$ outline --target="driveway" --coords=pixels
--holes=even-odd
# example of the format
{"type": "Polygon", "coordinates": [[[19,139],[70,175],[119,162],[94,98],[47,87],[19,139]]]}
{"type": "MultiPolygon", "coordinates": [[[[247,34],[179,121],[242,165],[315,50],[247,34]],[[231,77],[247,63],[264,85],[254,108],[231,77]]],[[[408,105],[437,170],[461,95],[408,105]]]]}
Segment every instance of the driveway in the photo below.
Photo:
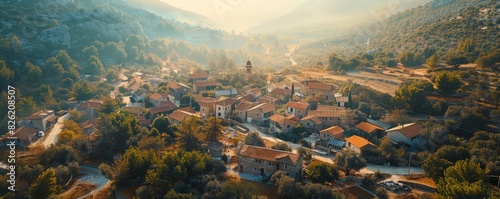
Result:
{"type": "Polygon", "coordinates": [[[58,122],[55,124],[50,133],[48,133],[47,138],[46,136],[42,143],[45,148],[49,148],[52,144],[56,144],[58,140],[58,136],[60,132],[61,132],[64,125],[64,121],[68,120],[70,118],[70,114],[68,113],[58,118],[58,122]]]}
{"type": "Polygon", "coordinates": [[[80,175],[78,179],[68,191],[69,191],[75,187],[79,183],[87,183],[96,185],[95,189],[88,193],[78,198],[84,198],[89,195],[95,193],[96,193],[103,188],[106,184],[110,183],[110,180],[105,177],[99,169],[93,167],[87,166],[82,166],[84,165],[80,166],[80,175]]]}

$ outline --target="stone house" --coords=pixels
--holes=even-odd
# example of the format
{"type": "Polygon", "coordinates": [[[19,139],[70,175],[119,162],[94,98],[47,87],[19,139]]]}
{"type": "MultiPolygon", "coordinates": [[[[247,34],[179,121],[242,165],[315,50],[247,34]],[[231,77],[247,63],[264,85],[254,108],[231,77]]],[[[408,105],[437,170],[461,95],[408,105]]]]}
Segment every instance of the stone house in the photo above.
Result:
{"type": "Polygon", "coordinates": [[[274,114],[269,118],[270,124],[270,130],[274,132],[281,133],[287,133],[292,132],[295,127],[295,125],[299,122],[299,118],[294,115],[289,115],[285,116],[278,114],[274,114]]]}
{"type": "Polygon", "coordinates": [[[290,177],[296,177],[302,175],[302,157],[298,154],[286,151],[277,150],[263,147],[253,146],[247,145],[243,145],[240,149],[238,153],[238,168],[239,172],[243,173],[247,173],[264,176],[270,176],[279,170],[286,172],[290,177]]]}
{"type": "Polygon", "coordinates": [[[167,85],[169,89],[169,94],[173,96],[176,100],[180,100],[182,97],[191,91],[191,88],[184,84],[175,82],[171,82],[167,85]]]}
{"type": "Polygon", "coordinates": [[[307,114],[307,113],[310,107],[309,103],[299,102],[290,101],[286,104],[286,108],[285,112],[288,116],[288,114],[292,114],[296,116],[300,119],[308,115],[307,114]]]}
{"type": "Polygon", "coordinates": [[[300,120],[300,122],[307,130],[312,131],[318,131],[322,129],[323,129],[323,121],[318,117],[320,116],[314,115],[308,115],[300,120]]]}
{"type": "Polygon", "coordinates": [[[342,139],[344,135],[344,131],[341,127],[337,126],[333,126],[326,129],[320,131],[320,139],[327,139],[331,138],[332,139],[340,140],[342,139]]]}
{"type": "Polygon", "coordinates": [[[198,93],[202,91],[215,90],[216,87],[220,85],[221,84],[215,81],[199,81],[194,83],[193,84],[193,91],[196,93],[198,93]]]}
{"type": "Polygon", "coordinates": [[[192,73],[194,74],[189,74],[189,78],[194,84],[194,82],[207,81],[209,76],[208,73],[192,73]]]}
{"type": "Polygon", "coordinates": [[[228,119],[231,115],[235,109],[235,104],[238,100],[234,98],[228,98],[216,102],[215,105],[216,118],[228,119]]]}
{"type": "Polygon", "coordinates": [[[25,126],[35,128],[42,131],[45,131],[55,125],[57,122],[58,117],[56,116],[54,111],[52,110],[48,110],[45,109],[38,111],[25,118],[25,126]]]}
{"type": "Polygon", "coordinates": [[[235,108],[235,113],[234,117],[239,121],[242,122],[246,122],[247,120],[247,111],[252,108],[258,105],[259,104],[255,103],[245,100],[241,100],[241,101],[235,108]]]}
{"type": "Polygon", "coordinates": [[[255,106],[247,111],[247,122],[251,122],[256,124],[258,125],[265,126],[269,124],[269,117],[271,117],[275,112],[276,108],[274,104],[262,103],[260,104],[255,106]]]}

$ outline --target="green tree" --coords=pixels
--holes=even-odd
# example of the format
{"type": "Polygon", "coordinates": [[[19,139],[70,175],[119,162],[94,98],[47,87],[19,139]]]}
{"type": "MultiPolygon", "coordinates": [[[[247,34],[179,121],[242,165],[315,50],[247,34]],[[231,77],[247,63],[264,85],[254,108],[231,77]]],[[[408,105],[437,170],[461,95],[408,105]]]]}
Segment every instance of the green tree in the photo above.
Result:
{"type": "Polygon", "coordinates": [[[490,54],[482,56],[476,59],[475,64],[476,62],[477,66],[484,68],[492,68],[498,62],[500,62],[500,52],[495,52],[490,54]]]}
{"type": "Polygon", "coordinates": [[[171,125],[168,117],[163,115],[160,115],[154,119],[152,123],[152,127],[158,130],[159,133],[165,133],[171,136],[174,136],[174,134],[170,125],[171,125]]]}
{"type": "Polygon", "coordinates": [[[126,56],[125,49],[119,45],[115,42],[108,42],[105,46],[102,52],[101,56],[105,56],[109,59],[110,58],[114,60],[114,63],[121,63],[126,56]]]}
{"type": "Polygon", "coordinates": [[[331,182],[333,183],[334,181],[339,179],[339,174],[335,167],[326,163],[312,163],[307,166],[306,177],[309,180],[314,183],[318,183],[322,184],[326,182],[331,182]]]}
{"type": "Polygon", "coordinates": [[[217,137],[221,134],[222,126],[222,120],[215,117],[208,117],[206,123],[204,124],[206,124],[203,130],[205,133],[206,131],[206,140],[209,141],[213,142],[217,140],[217,137]]]}
{"type": "Polygon", "coordinates": [[[444,173],[444,178],[441,178],[437,184],[437,197],[445,199],[450,198],[457,199],[480,198],[488,198],[489,196],[490,189],[486,179],[486,172],[480,167],[479,163],[475,163],[474,161],[467,159],[469,160],[461,160],[457,161],[454,165],[447,168],[444,173]]]}
{"type": "Polygon", "coordinates": [[[293,178],[289,177],[285,175],[282,175],[278,177],[275,184],[277,187],[277,192],[278,198],[282,199],[295,198],[302,198],[304,193],[304,188],[301,184],[296,182],[293,178]]]}
{"type": "Polygon", "coordinates": [[[410,51],[407,51],[400,55],[399,60],[404,66],[417,66],[423,63],[420,56],[410,51]]]}
{"type": "Polygon", "coordinates": [[[77,100],[82,101],[87,100],[92,98],[94,93],[94,86],[87,81],[82,81],[84,82],[77,82],[73,84],[72,90],[72,94],[76,99],[77,100]]]}
{"type": "Polygon", "coordinates": [[[440,178],[444,176],[444,171],[449,167],[459,160],[463,160],[469,158],[470,158],[470,154],[468,150],[462,147],[451,146],[449,145],[445,145],[439,149],[433,154],[432,154],[425,159],[422,165],[424,172],[436,182],[438,182],[440,178]]]}
{"type": "Polygon", "coordinates": [[[285,151],[290,151],[291,153],[292,149],[291,146],[290,146],[284,142],[278,142],[270,147],[273,149],[285,151]]]}
{"type": "Polygon", "coordinates": [[[343,169],[346,173],[346,175],[349,175],[350,170],[355,170],[357,171],[365,167],[366,167],[367,163],[365,159],[360,156],[359,154],[352,150],[346,150],[339,153],[337,153],[334,159],[335,165],[343,169]]]}
{"type": "Polygon", "coordinates": [[[83,48],[82,52],[85,56],[83,57],[87,59],[90,58],[91,56],[95,56],[97,57],[99,56],[98,49],[93,45],[89,46],[87,46],[83,48]]]}
{"type": "Polygon", "coordinates": [[[345,61],[344,61],[336,56],[337,55],[333,54],[334,53],[330,54],[328,59],[329,61],[328,69],[331,70],[336,71],[340,69],[341,70],[346,70],[346,65],[345,61]]]}
{"type": "Polygon", "coordinates": [[[460,65],[465,64],[469,63],[468,62],[467,58],[463,56],[454,56],[450,58],[449,58],[447,62],[446,60],[446,64],[450,65],[454,67],[456,70],[460,65]]]}
{"type": "Polygon", "coordinates": [[[74,70],[78,68],[78,66],[77,64],[65,50],[60,50],[56,56],[55,56],[56,58],[59,62],[65,71],[67,71],[74,70]]]}
{"type": "Polygon", "coordinates": [[[45,68],[44,66],[43,73],[44,77],[48,78],[52,78],[59,77],[64,71],[63,67],[62,66],[56,58],[57,57],[52,57],[48,59],[47,59],[45,63],[45,68]]]}
{"type": "Polygon", "coordinates": [[[229,181],[223,187],[221,191],[216,198],[221,199],[252,199],[254,196],[256,192],[256,188],[254,185],[247,183],[229,181]]]}
{"type": "Polygon", "coordinates": [[[180,122],[180,123],[177,127],[176,136],[178,137],[182,147],[187,151],[199,150],[201,146],[200,140],[200,136],[201,130],[202,129],[201,122],[198,117],[194,116],[192,116],[188,118],[180,122]]]}
{"type": "Polygon", "coordinates": [[[5,62],[6,61],[0,60],[0,84],[1,88],[6,88],[9,83],[13,83],[14,77],[14,71],[7,67],[7,66],[5,62]]]}
{"type": "Polygon", "coordinates": [[[418,87],[416,84],[413,83],[409,85],[405,84],[401,85],[399,89],[397,90],[396,91],[395,96],[393,99],[402,106],[404,106],[401,108],[410,108],[415,111],[422,110],[422,109],[426,103],[426,96],[424,90],[418,87]]]}
{"type": "Polygon", "coordinates": [[[42,71],[40,67],[31,63],[32,62],[26,61],[25,66],[26,69],[28,73],[27,76],[31,81],[38,81],[42,75],[42,71]]]}
{"type": "Polygon", "coordinates": [[[264,140],[260,137],[258,132],[251,132],[245,137],[244,142],[244,144],[249,145],[264,147],[265,147],[265,145],[264,140]]]}
{"type": "Polygon", "coordinates": [[[41,165],[39,164],[38,164],[31,166],[25,165],[21,167],[20,166],[18,172],[19,176],[18,177],[28,183],[28,186],[31,186],[32,184],[43,171],[44,173],[45,168],[41,165]]]}
{"type": "Polygon", "coordinates": [[[166,186],[173,187],[174,183],[187,177],[187,169],[182,166],[182,162],[180,157],[179,156],[176,152],[166,152],[162,157],[159,164],[157,169],[160,176],[161,181],[164,187],[166,186]]]}
{"type": "Polygon", "coordinates": [[[398,63],[397,60],[391,59],[389,59],[386,64],[387,64],[388,67],[396,67],[398,63]]]}
{"type": "Polygon", "coordinates": [[[436,76],[435,82],[438,91],[446,95],[450,95],[456,92],[461,86],[461,81],[459,75],[455,73],[444,71],[443,71],[436,76]]]}
{"type": "Polygon", "coordinates": [[[48,198],[53,195],[57,194],[61,191],[61,187],[58,185],[57,180],[54,169],[50,168],[41,174],[40,174],[35,182],[35,186],[34,184],[29,190],[29,194],[31,198],[38,199],[38,198],[43,199],[48,198]]]}
{"type": "Polygon", "coordinates": [[[161,189],[162,183],[162,179],[160,178],[160,174],[155,170],[150,170],[152,169],[148,170],[145,178],[145,182],[148,186],[151,191],[152,198],[156,198],[162,191],[161,189]]]}
{"type": "Polygon", "coordinates": [[[87,66],[85,70],[84,71],[86,75],[99,75],[102,73],[104,66],[99,57],[95,56],[92,55],[87,61],[87,66]]]}
{"type": "Polygon", "coordinates": [[[103,104],[100,110],[99,111],[106,114],[109,114],[116,111],[117,110],[119,106],[117,102],[115,100],[108,96],[104,97],[103,96],[102,102],[103,100],[103,104]]]}
{"type": "Polygon", "coordinates": [[[433,71],[439,66],[440,59],[437,54],[438,53],[434,53],[427,61],[426,63],[428,68],[433,71]]]}

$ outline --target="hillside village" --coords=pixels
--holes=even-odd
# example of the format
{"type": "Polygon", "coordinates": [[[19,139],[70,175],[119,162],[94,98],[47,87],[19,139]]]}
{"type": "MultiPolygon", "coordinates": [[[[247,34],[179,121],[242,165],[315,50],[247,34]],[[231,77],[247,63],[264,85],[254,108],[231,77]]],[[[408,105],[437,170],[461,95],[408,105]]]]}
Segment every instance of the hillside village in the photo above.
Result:
{"type": "MultiPolygon", "coordinates": [[[[129,72],[130,76],[121,73],[109,98],[97,98],[74,103],[74,108],[54,112],[54,110],[40,110],[25,118],[15,133],[19,140],[18,145],[25,148],[54,145],[58,145],[57,137],[64,120],[75,118],[92,145],[99,145],[103,136],[99,129],[99,114],[114,101],[120,102],[115,111],[132,115],[143,128],[151,129],[156,118],[167,117],[170,124],[179,126],[191,118],[198,118],[202,121],[216,121],[222,125],[214,139],[202,142],[202,150],[213,158],[224,161],[228,170],[236,173],[239,177],[260,183],[268,181],[276,172],[282,171],[292,178],[305,179],[308,166],[319,162],[333,166],[336,154],[350,151],[360,158],[361,165],[352,170],[344,170],[339,180],[346,184],[335,189],[355,198],[357,194],[367,194],[372,198],[376,197],[374,193],[359,186],[363,177],[378,171],[363,169],[367,163],[389,168],[421,166],[422,161],[418,159],[417,154],[427,153],[427,140],[420,124],[426,121],[416,120],[403,124],[393,125],[369,118],[354,120],[347,118],[352,116],[350,106],[352,95],[350,91],[343,95],[338,85],[315,80],[270,82],[263,87],[252,87],[252,65],[249,60],[246,65],[245,77],[249,84],[246,91],[233,88],[216,81],[215,76],[208,71],[187,74],[189,81],[185,82],[170,81],[136,72],[129,72]],[[398,154],[409,154],[410,161],[403,155],[395,155],[388,159],[376,152],[381,147],[387,147],[398,150],[398,154]],[[266,143],[262,146],[253,146],[243,141],[251,134],[256,135],[266,143]],[[310,104],[301,100],[309,96],[320,97],[325,104],[310,104]],[[289,149],[274,149],[281,144],[288,145],[289,149]],[[123,96],[122,100],[117,100],[118,96],[123,96]],[[410,154],[415,154],[413,162],[410,154]],[[163,87],[167,89],[157,89],[163,87]]],[[[435,185],[422,184],[428,190],[433,190],[435,185]]],[[[4,135],[2,144],[6,144],[7,139],[4,135]]],[[[395,172],[399,176],[409,173],[395,172]]],[[[414,183],[409,179],[408,184],[414,183]]],[[[423,174],[421,170],[416,173],[423,174]]]]}
{"type": "MultiPolygon", "coordinates": [[[[377,198],[381,199],[500,198],[500,2],[479,0],[443,0],[400,2],[396,5],[386,1],[366,1],[363,8],[347,0],[308,0],[280,20],[258,22],[264,24],[297,25],[291,31],[265,32],[237,32],[197,24],[161,15],[191,16],[205,22],[203,14],[187,11],[163,1],[132,0],[54,1],[5,0],[0,5],[0,97],[0,130],[0,198],[81,198],[254,199],[295,198],[312,199],[377,198]],[[345,11],[351,15],[345,22],[353,27],[342,31],[331,18],[345,11]],[[327,21],[310,26],[311,18],[302,12],[308,9],[327,21]],[[363,16],[370,18],[365,24],[353,22],[363,16]],[[373,10],[368,5],[380,5],[382,10],[373,10]]],[[[238,7],[228,2],[227,18],[237,12],[238,7]]],[[[237,13],[245,17],[237,20],[251,19],[252,13],[237,13]]]]}

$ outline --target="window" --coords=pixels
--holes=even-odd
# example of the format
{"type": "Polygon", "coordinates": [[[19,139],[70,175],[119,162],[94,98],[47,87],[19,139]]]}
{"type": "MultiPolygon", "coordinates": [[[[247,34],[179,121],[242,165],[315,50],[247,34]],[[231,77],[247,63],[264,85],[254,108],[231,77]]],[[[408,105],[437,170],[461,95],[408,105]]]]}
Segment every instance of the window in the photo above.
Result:
{"type": "Polygon", "coordinates": [[[292,112],[293,112],[293,108],[289,108],[289,111],[292,112]]]}
{"type": "Polygon", "coordinates": [[[218,107],[218,110],[221,110],[221,107],[218,107]]]}
{"type": "Polygon", "coordinates": [[[221,115],[220,111],[218,114],[219,118],[221,115]]]}

